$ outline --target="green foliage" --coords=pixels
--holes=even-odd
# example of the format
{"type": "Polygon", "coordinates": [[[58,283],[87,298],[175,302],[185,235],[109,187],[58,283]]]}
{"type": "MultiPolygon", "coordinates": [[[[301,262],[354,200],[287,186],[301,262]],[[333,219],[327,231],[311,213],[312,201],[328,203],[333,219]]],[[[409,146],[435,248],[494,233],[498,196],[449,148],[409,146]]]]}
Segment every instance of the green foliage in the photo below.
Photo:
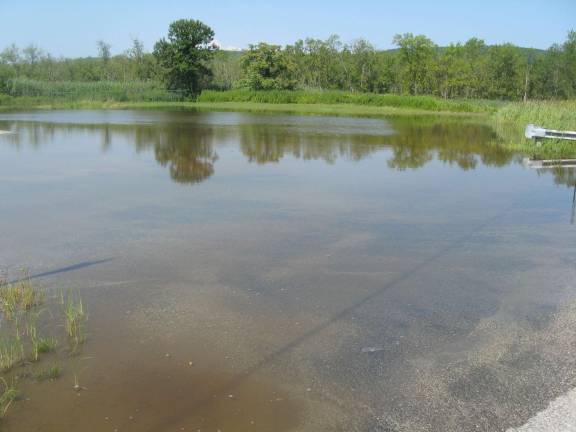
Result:
{"type": "Polygon", "coordinates": [[[110,46],[101,40],[97,45],[99,57],[56,59],[33,44],[20,49],[12,44],[0,52],[0,106],[9,106],[14,102],[2,96],[6,94],[19,98],[34,98],[38,100],[20,101],[19,105],[57,105],[63,102],[87,101],[146,102],[178,100],[180,95],[195,96],[203,89],[229,90],[235,88],[254,90],[337,90],[351,92],[439,96],[445,99],[490,99],[511,100],[568,99],[576,96],[576,31],[569,32],[565,41],[551,46],[547,51],[516,47],[510,44],[487,46],[481,39],[471,38],[467,42],[438,47],[426,36],[408,33],[394,36],[395,50],[378,51],[368,41],[360,39],[346,44],[334,35],[324,40],[307,38],[284,48],[264,43],[253,45],[245,53],[218,51],[214,41],[214,32],[202,22],[191,20],[180,20],[171,24],[168,37],[157,42],[153,54],[146,53],[141,41],[134,39],[130,48],[120,54],[112,55],[110,46]],[[168,89],[180,92],[176,96],[170,91],[163,91],[160,84],[163,80],[168,89]]]}
{"type": "Polygon", "coordinates": [[[243,74],[243,78],[240,82],[239,87],[243,87],[253,90],[274,90],[293,89],[296,84],[294,77],[296,65],[291,56],[278,45],[270,45],[265,43],[261,43],[257,45],[251,45],[249,49],[241,59],[241,65],[243,74]]]}
{"type": "Polygon", "coordinates": [[[212,72],[212,79],[209,86],[211,89],[226,90],[232,89],[239,81],[241,77],[241,73],[240,58],[242,54],[241,52],[228,51],[217,50],[214,55],[210,63],[210,68],[212,72]]]}
{"type": "Polygon", "coordinates": [[[169,26],[168,39],[160,39],[155,45],[153,54],[158,63],[162,67],[166,83],[169,89],[183,90],[188,95],[192,96],[198,94],[202,88],[207,86],[208,80],[211,74],[208,64],[216,47],[214,43],[214,31],[209,27],[200,21],[183,19],[174,22],[169,26]]]}
{"type": "Polygon", "coordinates": [[[292,57],[296,65],[295,77],[300,87],[329,90],[330,89],[339,89],[344,85],[345,75],[340,57],[340,53],[342,49],[342,44],[338,36],[332,35],[325,41],[318,39],[307,38],[306,40],[299,40],[292,46],[285,47],[287,54],[292,57]]]}
{"type": "Polygon", "coordinates": [[[522,58],[516,47],[510,44],[491,46],[488,52],[487,64],[488,72],[487,76],[488,80],[488,97],[509,100],[517,100],[521,99],[523,83],[523,65],[525,62],[522,58]]]}
{"type": "Polygon", "coordinates": [[[145,53],[140,41],[139,56],[134,56],[134,46],[125,53],[113,56],[110,51],[110,46],[104,43],[99,49],[99,57],[78,58],[74,59],[62,58],[57,59],[39,49],[33,45],[21,50],[15,45],[11,45],[0,52],[0,83],[7,74],[9,75],[4,80],[17,77],[22,78],[27,78],[44,81],[83,81],[87,82],[102,81],[130,81],[141,80],[145,81],[158,80],[159,72],[155,59],[151,54],[145,53]],[[2,69],[11,71],[3,73],[2,69]]]}
{"type": "Polygon", "coordinates": [[[102,60],[105,64],[106,63],[110,60],[111,54],[111,45],[107,43],[102,40],[98,40],[100,41],[97,41],[98,55],[102,60]]]}
{"type": "Polygon", "coordinates": [[[432,71],[435,66],[435,51],[436,45],[429,39],[422,35],[413,36],[410,32],[402,35],[398,34],[394,36],[393,43],[399,48],[398,53],[398,64],[401,71],[401,91],[415,95],[425,93],[431,93],[432,81],[432,71]]]}
{"type": "Polygon", "coordinates": [[[366,40],[358,40],[350,44],[343,44],[337,36],[332,36],[325,41],[314,39],[300,40],[284,49],[277,46],[262,44],[251,47],[241,60],[243,75],[237,87],[253,90],[303,89],[326,90],[344,90],[354,92],[387,93],[440,96],[444,98],[464,98],[514,100],[541,98],[569,98],[576,93],[576,32],[570,32],[564,45],[555,45],[547,52],[516,47],[510,44],[488,46],[481,40],[473,37],[465,43],[439,48],[427,37],[409,33],[395,36],[393,42],[399,48],[389,51],[377,51],[366,40]]]}

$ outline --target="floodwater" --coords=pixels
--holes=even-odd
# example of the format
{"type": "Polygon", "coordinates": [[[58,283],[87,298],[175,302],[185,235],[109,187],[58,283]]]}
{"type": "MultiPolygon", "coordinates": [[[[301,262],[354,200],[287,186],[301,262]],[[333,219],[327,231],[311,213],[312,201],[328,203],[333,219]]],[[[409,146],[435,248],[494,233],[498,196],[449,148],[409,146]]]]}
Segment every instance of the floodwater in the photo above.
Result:
{"type": "Polygon", "coordinates": [[[88,339],[80,355],[64,360],[62,377],[53,382],[23,384],[21,400],[11,406],[3,425],[7,432],[320,431],[497,431],[520,425],[558,396],[576,386],[576,265],[576,231],[572,223],[573,171],[535,171],[522,166],[522,157],[499,147],[499,135],[487,125],[457,118],[411,118],[363,119],[207,112],[101,111],[52,111],[0,114],[0,128],[16,133],[0,136],[0,268],[12,275],[26,265],[37,284],[51,291],[79,289],[89,310],[88,339]],[[72,388],[78,380],[83,391],[72,388]]]}

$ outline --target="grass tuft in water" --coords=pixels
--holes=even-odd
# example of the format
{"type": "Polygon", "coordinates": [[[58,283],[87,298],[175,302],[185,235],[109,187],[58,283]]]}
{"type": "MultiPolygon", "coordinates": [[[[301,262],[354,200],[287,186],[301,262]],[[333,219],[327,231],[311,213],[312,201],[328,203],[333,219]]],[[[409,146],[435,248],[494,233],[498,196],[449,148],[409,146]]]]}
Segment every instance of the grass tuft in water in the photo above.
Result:
{"type": "Polygon", "coordinates": [[[0,338],[0,370],[5,371],[10,369],[20,363],[24,358],[24,346],[19,339],[14,337],[9,336],[0,338]]]}
{"type": "Polygon", "coordinates": [[[34,331],[34,334],[30,336],[31,345],[32,349],[32,361],[38,361],[41,354],[49,353],[55,349],[57,345],[57,341],[55,338],[51,338],[41,337],[37,336],[36,331],[34,331]]]}
{"type": "Polygon", "coordinates": [[[57,347],[58,343],[57,339],[49,337],[50,338],[39,338],[38,343],[38,351],[40,354],[47,353],[53,351],[57,347]]]}
{"type": "Polygon", "coordinates": [[[37,325],[38,313],[31,313],[27,315],[26,329],[26,333],[29,337],[32,349],[31,360],[34,361],[38,361],[39,355],[39,338],[38,334],[37,325]]]}
{"type": "Polygon", "coordinates": [[[2,385],[2,389],[0,393],[0,418],[5,417],[6,413],[13,402],[17,399],[19,395],[18,391],[13,383],[9,384],[4,378],[0,377],[0,382],[2,385]]]}
{"type": "MultiPolygon", "coordinates": [[[[75,354],[86,338],[85,333],[86,310],[79,293],[70,292],[66,295],[60,292],[60,302],[65,318],[64,326],[54,322],[55,315],[51,314],[53,304],[47,304],[45,308],[41,307],[45,299],[44,292],[37,289],[32,283],[28,275],[25,271],[21,278],[10,283],[0,275],[0,419],[4,417],[13,401],[19,396],[14,384],[16,380],[27,379],[38,381],[53,381],[62,374],[62,366],[54,363],[42,365],[42,354],[54,351],[59,344],[55,337],[46,337],[41,334],[45,331],[52,335],[56,328],[64,329],[70,343],[70,353],[75,354]],[[26,372],[11,371],[18,366],[28,365],[32,362],[39,362],[35,373],[27,368],[22,368],[26,372]],[[45,319],[39,320],[43,311],[50,313],[45,319]],[[7,374],[13,378],[10,385],[6,380],[7,374]]],[[[75,374],[75,390],[83,390],[75,374]]]]}
{"type": "Polygon", "coordinates": [[[20,280],[11,283],[5,282],[0,282],[0,307],[4,316],[8,321],[13,320],[19,311],[28,311],[42,303],[44,294],[33,285],[27,272],[23,271],[23,276],[20,280]]]}
{"type": "Polygon", "coordinates": [[[48,380],[52,381],[58,378],[62,373],[62,368],[60,365],[54,364],[40,371],[33,376],[38,381],[44,381],[48,380]]]}
{"type": "Polygon", "coordinates": [[[85,327],[86,315],[83,302],[78,293],[69,292],[66,297],[62,292],[61,299],[64,311],[65,321],[65,328],[71,347],[71,352],[75,353],[81,344],[85,342],[86,337],[85,332],[85,327]]]}

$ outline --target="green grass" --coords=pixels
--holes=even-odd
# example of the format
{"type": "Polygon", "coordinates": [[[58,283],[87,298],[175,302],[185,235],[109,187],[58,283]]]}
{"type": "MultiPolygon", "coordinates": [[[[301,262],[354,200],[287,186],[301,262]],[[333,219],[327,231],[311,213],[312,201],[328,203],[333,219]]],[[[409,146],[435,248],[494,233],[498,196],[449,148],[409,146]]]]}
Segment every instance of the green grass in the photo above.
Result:
{"type": "Polygon", "coordinates": [[[345,104],[276,104],[245,102],[193,102],[189,101],[177,102],[134,102],[92,101],[85,100],[77,101],[61,101],[57,100],[49,101],[17,98],[12,105],[0,106],[0,111],[7,111],[41,109],[138,109],[161,110],[224,111],[262,112],[281,113],[289,113],[305,115],[322,115],[368,117],[379,117],[399,115],[443,115],[458,116],[485,115],[485,113],[474,113],[447,111],[434,111],[403,107],[376,106],[345,104]]]}
{"type": "Polygon", "coordinates": [[[41,81],[24,78],[11,79],[7,84],[5,92],[8,97],[0,98],[0,105],[8,105],[19,99],[18,103],[35,103],[48,102],[56,100],[63,101],[77,101],[81,100],[100,101],[116,101],[120,102],[135,101],[174,101],[183,99],[181,93],[166,90],[163,85],[157,82],[146,82],[142,81],[132,82],[105,81],[83,82],[61,81],[41,81]]]}
{"type": "Polygon", "coordinates": [[[231,90],[229,91],[204,91],[198,98],[198,102],[205,103],[238,102],[246,102],[262,104],[291,104],[310,105],[314,104],[331,105],[351,105],[416,109],[426,111],[440,111],[473,113],[478,112],[495,112],[501,104],[495,101],[473,100],[448,100],[430,96],[413,96],[389,94],[359,93],[336,91],[291,91],[285,90],[267,91],[231,90]]]}
{"type": "Polygon", "coordinates": [[[502,138],[506,147],[540,158],[554,159],[559,158],[576,158],[576,141],[546,139],[537,143],[524,137],[524,129],[527,124],[532,123],[549,129],[576,130],[576,100],[568,101],[538,101],[511,103],[504,106],[494,114],[495,129],[502,138]]]}
{"type": "Polygon", "coordinates": [[[406,107],[380,106],[345,104],[278,104],[247,102],[197,102],[189,107],[200,110],[238,111],[255,112],[286,113],[305,115],[351,116],[354,117],[373,117],[422,115],[427,116],[431,115],[464,116],[478,115],[478,113],[446,111],[435,111],[406,107]]]}
{"type": "Polygon", "coordinates": [[[538,101],[523,103],[511,103],[507,104],[498,110],[495,115],[496,121],[514,123],[524,125],[531,123],[551,129],[563,129],[576,130],[576,100],[571,100],[567,101],[538,101]]]}

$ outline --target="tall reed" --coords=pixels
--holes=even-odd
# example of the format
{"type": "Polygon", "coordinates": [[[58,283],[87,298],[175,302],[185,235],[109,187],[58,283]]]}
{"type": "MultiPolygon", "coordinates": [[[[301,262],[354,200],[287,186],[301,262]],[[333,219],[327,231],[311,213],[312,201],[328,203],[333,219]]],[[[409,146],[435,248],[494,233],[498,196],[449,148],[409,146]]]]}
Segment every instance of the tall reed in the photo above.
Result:
{"type": "Polygon", "coordinates": [[[63,308],[65,320],[64,326],[71,346],[71,352],[75,353],[80,345],[86,340],[85,329],[86,314],[83,302],[79,294],[70,291],[67,295],[61,294],[61,300],[63,308]]]}

